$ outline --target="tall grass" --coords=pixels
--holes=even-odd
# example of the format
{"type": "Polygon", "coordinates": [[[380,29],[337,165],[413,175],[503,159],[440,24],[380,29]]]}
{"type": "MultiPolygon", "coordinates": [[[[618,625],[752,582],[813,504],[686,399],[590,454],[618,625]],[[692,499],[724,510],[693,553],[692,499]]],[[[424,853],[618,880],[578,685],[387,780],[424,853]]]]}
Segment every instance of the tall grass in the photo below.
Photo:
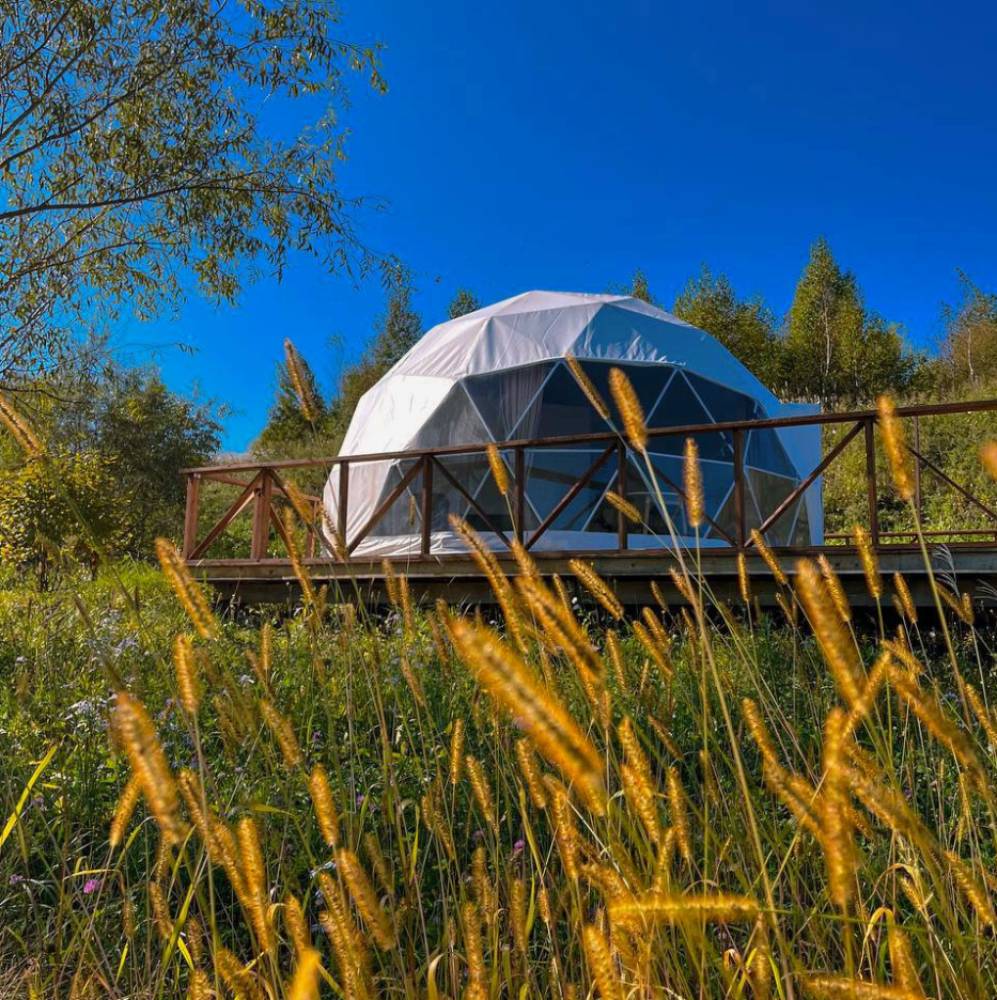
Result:
{"type": "MultiPolygon", "coordinates": [[[[740,606],[715,601],[690,552],[676,578],[686,606],[626,609],[590,566],[578,562],[572,580],[544,580],[527,553],[517,549],[518,573],[509,580],[466,526],[462,528],[495,589],[500,612],[415,607],[404,576],[391,577],[392,609],[376,617],[349,600],[303,580],[303,606],[284,618],[218,616],[166,542],[159,546],[163,572],[121,567],[69,592],[40,596],[17,590],[0,594],[0,730],[6,762],[0,781],[0,990],[36,996],[199,997],[513,997],[978,998],[997,992],[994,716],[991,639],[970,602],[939,587],[937,616],[927,626],[895,580],[900,624],[858,628],[829,566],[800,564],[788,579],[772,554],[785,617],[763,616],[744,581],[740,606]]],[[[891,584],[868,565],[870,586],[887,608],[891,584]]],[[[638,418],[627,433],[641,447],[638,418]]]]}

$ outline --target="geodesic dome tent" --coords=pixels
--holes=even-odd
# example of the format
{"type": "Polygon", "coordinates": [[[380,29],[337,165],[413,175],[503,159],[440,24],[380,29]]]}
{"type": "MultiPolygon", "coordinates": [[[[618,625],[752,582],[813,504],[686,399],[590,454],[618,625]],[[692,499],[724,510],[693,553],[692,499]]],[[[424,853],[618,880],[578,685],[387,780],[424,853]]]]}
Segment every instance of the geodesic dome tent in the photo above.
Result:
{"type": "MultiPolygon", "coordinates": [[[[651,305],[631,297],[530,291],[432,328],[360,401],[339,454],[367,455],[479,443],[537,439],[616,430],[595,410],[564,358],[573,356],[608,403],[610,368],[623,368],[639,396],[648,427],[680,426],[811,413],[814,407],[782,403],[712,336],[651,305]]],[[[464,543],[450,530],[449,514],[464,516],[496,548],[504,547],[498,533],[512,531],[511,504],[498,490],[484,454],[439,456],[440,464],[488,516],[486,521],[444,475],[433,476],[431,552],[464,552],[464,543]]],[[[759,526],[820,459],[819,427],[751,429],[744,444],[748,528],[759,526]]],[[[625,475],[627,498],[641,511],[642,525],[632,525],[628,543],[633,549],[672,545],[661,501],[680,540],[693,540],[680,495],[667,483],[682,485],[683,437],[652,437],[648,448],[657,483],[652,483],[643,459],[631,455],[625,475]]],[[[617,514],[604,497],[617,486],[617,463],[609,460],[559,514],[536,543],[535,550],[580,551],[617,548],[617,514]]],[[[524,531],[536,530],[606,447],[609,442],[526,449],[524,531]]],[[[351,463],[347,496],[347,538],[354,538],[418,459],[401,459],[351,463]]],[[[730,535],[735,535],[732,434],[720,431],[697,434],[707,514],[730,535]]],[[[422,536],[419,475],[353,553],[375,557],[418,553],[422,536]]],[[[770,545],[821,543],[822,509],[818,482],[770,529],[770,545]]],[[[339,470],[333,469],[323,497],[329,519],[337,523],[339,470]]],[[[728,544],[714,526],[699,529],[703,545],[728,544]]],[[[512,479],[512,452],[500,451],[512,479]]]]}

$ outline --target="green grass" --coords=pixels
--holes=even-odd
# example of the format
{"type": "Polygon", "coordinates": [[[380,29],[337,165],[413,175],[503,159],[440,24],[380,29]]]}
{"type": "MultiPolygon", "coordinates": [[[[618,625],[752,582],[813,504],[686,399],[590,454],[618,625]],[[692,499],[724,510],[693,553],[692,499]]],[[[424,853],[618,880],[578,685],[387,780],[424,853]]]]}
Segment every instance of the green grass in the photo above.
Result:
{"type": "MultiPolygon", "coordinates": [[[[260,615],[225,621],[218,639],[199,641],[202,698],[195,718],[179,707],[171,651],[175,635],[192,629],[159,573],[133,563],[44,595],[13,587],[0,592],[0,825],[0,984],[38,996],[185,996],[197,960],[212,988],[233,996],[214,971],[225,948],[247,966],[243,995],[287,996],[296,963],[284,916],[287,893],[302,901],[323,966],[322,992],[415,997],[609,995],[709,997],[803,996],[810,975],[848,976],[879,985],[884,992],[853,995],[899,997],[904,965],[888,949],[888,924],[904,928],[925,996],[969,998],[992,995],[997,987],[997,949],[988,920],[995,856],[993,813],[994,748],[960,696],[959,675],[988,697],[996,693],[989,633],[950,616],[954,662],[935,627],[903,626],[912,649],[925,665],[918,687],[979,758],[987,781],[972,789],[966,770],[887,686],[854,736],[874,762],[876,783],[902,796],[923,821],[928,841],[885,825],[847,788],[857,858],[853,894],[844,907],[830,900],[825,843],[803,827],[763,779],[761,757],[746,728],[742,698],[757,701],[785,767],[821,790],[825,723],[840,697],[811,635],[781,620],[715,609],[703,618],[664,615],[671,677],[656,667],[629,625],[586,610],[578,622],[601,657],[612,624],[624,650],[622,677],[609,663],[595,679],[597,699],[609,694],[610,728],[592,708],[571,646],[558,645],[548,628],[529,634],[537,609],[522,601],[527,663],[579,723],[597,754],[610,801],[602,817],[571,796],[581,872],[576,881],[548,809],[533,806],[514,752],[525,720],[510,719],[474,679],[476,663],[433,641],[434,611],[356,617],[333,602],[274,623],[269,680],[260,677],[260,615]],[[117,852],[108,849],[108,824],[131,769],[107,730],[119,683],[146,706],[173,772],[185,767],[202,776],[207,801],[226,825],[251,815],[259,831],[266,868],[266,919],[279,941],[269,954],[218,853],[208,862],[204,837],[195,829],[157,862],[162,830],[141,803],[117,852]],[[329,775],[340,820],[341,843],[358,853],[393,929],[395,947],[377,948],[356,905],[346,906],[363,935],[371,973],[351,983],[341,957],[319,928],[321,873],[340,885],[333,852],[321,839],[308,792],[307,769],[321,762],[329,775]],[[756,921],[651,923],[634,934],[613,917],[613,901],[654,888],[676,896],[725,893],[755,901],[763,915],[756,921]],[[675,829],[677,817],[667,792],[667,770],[674,767],[687,796],[691,854],[657,844],[622,788],[622,748],[616,729],[628,717],[650,766],[651,808],[662,829],[675,829]],[[457,719],[465,723],[465,751],[481,761],[494,803],[494,826],[486,818],[465,774],[451,786],[450,742],[457,719]],[[266,698],[292,725],[307,765],[289,767],[259,711],[266,698]],[[583,928],[595,925],[610,949],[609,978],[596,985],[598,961],[583,948],[583,928]],[[467,979],[476,948],[461,911],[469,901],[481,926],[483,979],[467,979]],[[150,884],[160,885],[171,925],[158,931],[150,903],[150,884]],[[427,794],[445,830],[426,824],[427,794]],[[976,905],[959,882],[963,871],[976,887],[976,905]],[[205,930],[204,955],[195,955],[198,924],[205,930]],[[523,890],[524,914],[512,905],[523,890]]],[[[866,630],[857,644],[867,669],[878,655],[879,635],[866,630]]],[[[537,758],[542,769],[563,780],[569,776],[537,758]]]]}

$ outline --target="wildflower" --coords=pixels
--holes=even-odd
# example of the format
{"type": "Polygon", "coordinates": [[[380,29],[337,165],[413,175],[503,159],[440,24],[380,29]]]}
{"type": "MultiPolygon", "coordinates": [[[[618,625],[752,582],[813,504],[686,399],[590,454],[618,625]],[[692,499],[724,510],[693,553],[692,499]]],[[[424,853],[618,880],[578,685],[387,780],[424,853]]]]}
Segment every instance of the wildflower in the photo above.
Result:
{"type": "Polygon", "coordinates": [[[97,878],[88,878],[84,884],[82,890],[85,895],[90,895],[99,890],[102,885],[102,880],[97,878]]]}

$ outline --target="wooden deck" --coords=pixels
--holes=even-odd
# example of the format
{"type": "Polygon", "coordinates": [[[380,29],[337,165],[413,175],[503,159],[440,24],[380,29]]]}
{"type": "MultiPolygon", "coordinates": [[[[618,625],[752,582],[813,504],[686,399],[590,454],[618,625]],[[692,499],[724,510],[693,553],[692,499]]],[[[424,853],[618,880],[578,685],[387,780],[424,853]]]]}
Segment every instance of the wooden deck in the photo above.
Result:
{"type": "MultiPolygon", "coordinates": [[[[183,552],[195,574],[213,585],[223,597],[245,603],[293,601],[299,588],[286,553],[294,545],[314,581],[329,585],[332,599],[378,604],[384,600],[384,561],[363,556],[361,546],[395,506],[407,502],[417,526],[412,529],[417,554],[392,558],[393,571],[406,573],[414,596],[427,601],[443,596],[450,604],[490,602],[488,587],[469,556],[432,554],[434,482],[449,481],[486,529],[508,545],[513,538],[531,553],[543,574],[572,581],[569,558],[583,558],[614,586],[624,604],[648,602],[651,582],[655,580],[670,602],[682,602],[668,575],[677,560],[670,548],[631,549],[629,535],[637,530],[619,514],[613,551],[555,552],[536,545],[601,468],[614,469],[613,489],[624,493],[633,452],[619,435],[593,434],[498,443],[510,467],[508,505],[512,523],[499,524],[448,472],[447,459],[484,453],[482,444],[377,455],[357,455],[266,463],[241,463],[184,470],[188,485],[183,552]],[[526,451],[582,444],[599,456],[566,490],[545,519],[529,526],[525,516],[526,451]],[[352,468],[389,459],[403,461],[408,469],[364,524],[348,532],[348,501],[352,468]],[[338,507],[331,518],[319,498],[295,487],[291,478],[298,471],[336,477],[338,507]],[[234,500],[205,533],[199,530],[201,487],[206,483],[236,491],[234,500]],[[247,551],[242,558],[220,558],[216,551],[233,524],[244,513],[252,518],[247,551]],[[287,516],[293,507],[293,524],[304,531],[304,543],[289,536],[287,516]],[[337,552],[339,558],[319,557],[322,552],[337,552]]],[[[821,488],[820,478],[852,442],[864,453],[865,524],[884,576],[902,572],[918,605],[934,606],[924,555],[912,532],[881,530],[881,516],[897,503],[877,468],[879,426],[875,410],[647,430],[651,441],[668,435],[680,439],[723,431],[733,448],[733,520],[721,525],[707,518],[714,545],[688,554],[719,601],[739,601],[738,556],[745,558],[754,596],[763,606],[774,604],[777,588],[753,541],[751,528],[757,528],[772,546],[786,574],[791,577],[800,556],[827,555],[855,606],[870,605],[858,556],[849,538],[828,535],[824,547],[774,547],[773,530],[785,524],[807,490],[821,488]],[[744,444],[751,430],[817,424],[839,427],[836,442],[790,493],[752,522],[748,515],[744,444]]],[[[920,450],[921,421],[936,417],[997,411],[997,399],[899,408],[915,478],[914,508],[923,527],[933,574],[960,592],[997,604],[997,511],[992,496],[978,496],[946,474],[920,450]],[[977,520],[967,528],[938,530],[923,521],[922,476],[931,476],[936,488],[952,491],[977,520]]],[[[506,548],[497,558],[511,576],[517,569],[506,548]]],[[[666,481],[671,493],[685,500],[681,483],[666,481]]]]}
{"type": "MultiPolygon", "coordinates": [[[[244,604],[295,603],[300,589],[289,562],[283,559],[248,560],[204,559],[190,564],[196,575],[213,585],[224,599],[244,604]]],[[[407,576],[413,597],[429,604],[439,597],[451,604],[492,604],[492,594],[471,558],[454,556],[395,561],[394,570],[407,576]]],[[[653,603],[650,586],[654,580],[670,604],[678,606],[685,602],[670,580],[669,570],[677,565],[674,555],[659,552],[591,554],[585,557],[604,578],[611,582],[624,605],[653,603]]],[[[997,604],[997,545],[959,544],[931,550],[933,571],[949,579],[953,574],[959,590],[984,601],[991,588],[997,604]]],[[[309,574],[318,585],[329,584],[330,600],[351,600],[374,606],[385,602],[383,563],[358,560],[345,564],[323,559],[305,560],[309,574]]],[[[837,572],[854,607],[873,607],[856,551],[842,546],[829,546],[819,549],[780,551],[776,555],[790,580],[794,575],[797,558],[825,553],[837,572]]],[[[935,606],[921,549],[910,546],[892,546],[879,552],[880,570],[888,579],[895,572],[903,573],[918,607],[935,606]]],[[[728,555],[705,552],[700,553],[700,566],[708,587],[718,600],[734,604],[740,601],[736,561],[728,555]]],[[[775,607],[777,587],[767,566],[756,553],[745,555],[753,595],[763,607],[775,607]]],[[[543,575],[558,574],[582,602],[590,600],[584,589],[574,585],[568,554],[545,553],[536,560],[543,575]]],[[[509,575],[516,575],[515,562],[507,557],[499,560],[509,575]]]]}

